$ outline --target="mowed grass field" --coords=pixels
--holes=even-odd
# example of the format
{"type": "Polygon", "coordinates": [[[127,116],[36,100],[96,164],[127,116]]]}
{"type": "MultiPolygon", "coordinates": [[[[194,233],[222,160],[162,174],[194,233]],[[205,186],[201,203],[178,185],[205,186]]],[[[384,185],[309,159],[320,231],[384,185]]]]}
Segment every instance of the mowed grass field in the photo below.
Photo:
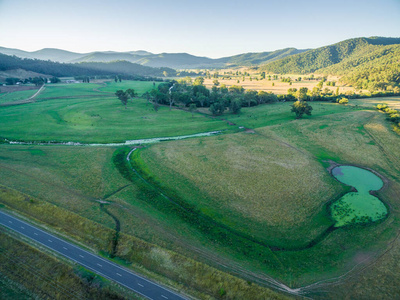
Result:
{"type": "MultiPolygon", "coordinates": [[[[211,131],[228,129],[226,122],[197,115],[193,117],[189,113],[175,109],[171,111],[166,107],[160,107],[157,113],[144,98],[136,98],[128,103],[126,110],[115,95],[94,91],[101,87],[97,84],[82,84],[59,85],[49,86],[39,95],[38,102],[17,106],[3,107],[0,111],[0,136],[11,140],[34,141],[48,141],[94,143],[101,143],[124,142],[128,140],[158,137],[184,135],[211,131]]],[[[111,83],[104,88],[115,91],[120,88],[137,87],[143,82],[123,82],[121,83],[111,83]]],[[[144,91],[153,86],[152,82],[144,82],[144,87],[136,88],[140,91],[144,91]]]]}
{"type": "MultiPolygon", "coordinates": [[[[400,269],[395,259],[400,255],[400,248],[395,241],[399,224],[400,169],[400,137],[392,131],[383,114],[368,107],[327,103],[311,103],[314,108],[313,115],[297,121],[290,111],[290,103],[280,103],[242,109],[240,116],[225,114],[219,118],[202,115],[191,116],[188,112],[163,108],[157,113],[142,99],[136,99],[125,109],[118,100],[106,91],[129,88],[128,82],[117,83],[111,82],[105,85],[89,84],[75,92],[71,87],[72,98],[63,98],[67,90],[60,86],[60,90],[36,103],[0,108],[0,136],[10,138],[15,134],[26,140],[64,140],[63,136],[75,141],[112,142],[140,137],[172,136],[229,128],[223,135],[154,144],[134,152],[131,158],[144,180],[130,170],[125,157],[131,148],[104,147],[17,145],[0,145],[0,201],[7,207],[106,255],[110,253],[116,226],[115,222],[100,206],[99,200],[106,201],[105,208],[120,221],[121,233],[116,251],[117,257],[132,265],[152,278],[186,291],[201,299],[218,298],[277,298],[276,294],[221,271],[228,270],[248,280],[269,284],[269,275],[291,287],[303,287],[306,294],[317,295],[329,288],[333,296],[342,292],[335,286],[320,286],[304,287],[310,283],[356,271],[372,263],[388,283],[394,281],[400,269]],[[330,160],[344,164],[354,164],[374,169],[386,179],[386,188],[377,194],[390,209],[389,217],[380,223],[339,229],[324,235],[333,223],[326,208],[329,201],[350,189],[332,178],[327,170],[330,160]],[[185,214],[162,195],[168,196],[191,209],[193,213],[185,214]],[[251,128],[254,132],[233,132],[240,126],[251,128]],[[151,124],[141,117],[155,118],[151,124]],[[224,118],[236,124],[228,127],[224,118]],[[97,113],[102,119],[94,123],[97,113]],[[221,287],[227,294],[221,296],[221,287]]],[[[347,287],[355,296],[364,286],[369,285],[370,295],[383,295],[377,287],[387,286],[374,278],[369,267],[363,270],[363,284],[347,287]]],[[[393,288],[385,292],[385,296],[393,298],[399,291],[393,288]]],[[[152,82],[148,82],[143,89],[152,88],[152,82]]]]}

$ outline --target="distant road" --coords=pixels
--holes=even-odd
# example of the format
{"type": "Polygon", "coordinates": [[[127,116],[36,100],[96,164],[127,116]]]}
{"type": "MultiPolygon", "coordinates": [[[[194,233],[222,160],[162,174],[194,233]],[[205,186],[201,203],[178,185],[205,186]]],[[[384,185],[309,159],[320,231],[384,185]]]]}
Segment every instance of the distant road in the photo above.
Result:
{"type": "Polygon", "coordinates": [[[168,289],[146,279],[114,263],[63,240],[36,227],[14,217],[0,210],[0,224],[19,233],[72,260],[90,270],[104,277],[114,281],[126,287],[147,298],[157,300],[181,300],[187,299],[168,289]]]}

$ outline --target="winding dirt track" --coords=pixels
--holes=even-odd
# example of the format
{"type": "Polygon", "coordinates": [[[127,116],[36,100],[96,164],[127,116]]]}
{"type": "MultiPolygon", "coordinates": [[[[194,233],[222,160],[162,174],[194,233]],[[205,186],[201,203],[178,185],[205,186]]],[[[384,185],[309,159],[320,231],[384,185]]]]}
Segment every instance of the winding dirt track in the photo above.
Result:
{"type": "Polygon", "coordinates": [[[8,102],[0,104],[0,106],[11,106],[25,104],[27,103],[31,103],[35,102],[35,98],[45,89],[45,84],[43,84],[35,94],[30,97],[26,99],[16,101],[8,102]]]}

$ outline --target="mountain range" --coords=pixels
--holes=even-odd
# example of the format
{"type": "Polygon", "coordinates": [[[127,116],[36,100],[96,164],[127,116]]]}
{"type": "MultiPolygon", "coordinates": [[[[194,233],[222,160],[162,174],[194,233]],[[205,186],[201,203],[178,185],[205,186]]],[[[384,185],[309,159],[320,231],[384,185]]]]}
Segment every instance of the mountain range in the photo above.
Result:
{"type": "Polygon", "coordinates": [[[99,51],[88,53],[78,53],[52,48],[47,48],[40,50],[31,52],[15,49],[0,47],[0,53],[21,58],[48,60],[64,63],[103,62],[125,61],[150,67],[166,67],[176,69],[218,68],[229,67],[246,66],[259,65],[283,58],[287,56],[304,52],[305,50],[300,50],[293,48],[288,48],[270,52],[252,53],[241,54],[233,56],[214,59],[206,57],[195,56],[187,53],[167,53],[155,54],[142,50],[125,52],[103,51],[99,51]]]}
{"type": "MultiPolygon", "coordinates": [[[[269,52],[249,53],[215,59],[196,56],[185,53],[168,53],[154,54],[143,50],[126,52],[117,52],[109,51],[86,53],[76,53],[58,49],[44,49],[32,52],[0,47],[0,71],[15,70],[20,69],[54,76],[95,75],[117,74],[164,77],[177,75],[176,69],[213,69],[235,67],[253,67],[266,72],[276,74],[307,74],[312,73],[341,76],[341,82],[361,88],[383,89],[400,85],[400,38],[378,37],[360,38],[350,39],[319,48],[307,50],[300,50],[293,48],[288,48],[269,52]]],[[[180,72],[181,76],[186,76],[187,72],[180,72]]]]}

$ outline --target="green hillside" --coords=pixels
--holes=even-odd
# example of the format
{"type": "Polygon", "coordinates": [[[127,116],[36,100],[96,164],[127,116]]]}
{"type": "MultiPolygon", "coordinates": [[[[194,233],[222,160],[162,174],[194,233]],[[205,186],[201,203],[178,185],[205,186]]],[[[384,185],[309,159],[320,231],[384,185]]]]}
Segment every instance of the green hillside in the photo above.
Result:
{"type": "Polygon", "coordinates": [[[302,53],[288,57],[269,63],[262,67],[262,70],[275,73],[282,74],[290,73],[303,74],[312,73],[339,63],[347,59],[359,58],[363,56],[367,56],[388,45],[400,44],[400,38],[393,38],[374,37],[370,38],[358,38],[346,40],[335,44],[315,49],[302,53]]]}
{"type": "Polygon", "coordinates": [[[341,81],[359,88],[370,89],[385,89],[389,86],[394,86],[400,83],[400,45],[389,45],[387,46],[380,46],[374,51],[365,55],[353,56],[346,59],[339,63],[318,71],[327,74],[334,74],[342,76],[341,81]]]}
{"type": "Polygon", "coordinates": [[[301,50],[294,48],[286,48],[284,49],[278,50],[270,52],[252,53],[247,53],[233,56],[225,58],[228,65],[237,66],[248,66],[264,64],[289,56],[293,55],[307,51],[308,50],[301,50]]]}

